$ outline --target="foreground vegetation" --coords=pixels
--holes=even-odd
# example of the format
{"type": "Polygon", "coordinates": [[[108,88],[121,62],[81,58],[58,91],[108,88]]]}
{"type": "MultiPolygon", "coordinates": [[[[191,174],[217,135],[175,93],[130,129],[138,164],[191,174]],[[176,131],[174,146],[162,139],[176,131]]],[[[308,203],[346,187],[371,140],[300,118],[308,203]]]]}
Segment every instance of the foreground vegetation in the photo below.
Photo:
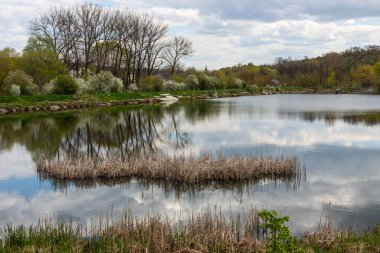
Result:
{"type": "Polygon", "coordinates": [[[278,159],[255,157],[251,155],[247,157],[239,155],[235,155],[229,158],[219,155],[216,159],[212,157],[211,152],[200,156],[191,155],[189,156],[181,155],[175,156],[151,154],[143,155],[136,155],[128,158],[118,155],[106,157],[105,159],[81,157],[73,159],[69,157],[64,157],[59,159],[49,160],[42,158],[37,162],[37,172],[61,179],[105,178],[128,178],[132,177],[156,180],[161,180],[184,183],[199,183],[211,181],[223,181],[252,179],[275,178],[285,178],[299,175],[300,167],[296,158],[282,158],[278,159]]]}
{"type": "Polygon", "coordinates": [[[197,253],[202,252],[380,252],[380,226],[376,226],[371,230],[356,232],[350,230],[340,231],[327,226],[319,229],[315,232],[307,233],[297,239],[292,236],[286,223],[290,220],[288,216],[281,216],[275,211],[257,211],[253,209],[247,212],[234,215],[226,215],[219,212],[207,211],[193,215],[189,220],[177,221],[167,218],[163,219],[156,215],[138,218],[128,211],[119,221],[99,220],[98,225],[92,224],[91,228],[78,225],[59,222],[55,224],[47,220],[28,227],[7,225],[0,233],[0,252],[179,252],[197,253]]]}

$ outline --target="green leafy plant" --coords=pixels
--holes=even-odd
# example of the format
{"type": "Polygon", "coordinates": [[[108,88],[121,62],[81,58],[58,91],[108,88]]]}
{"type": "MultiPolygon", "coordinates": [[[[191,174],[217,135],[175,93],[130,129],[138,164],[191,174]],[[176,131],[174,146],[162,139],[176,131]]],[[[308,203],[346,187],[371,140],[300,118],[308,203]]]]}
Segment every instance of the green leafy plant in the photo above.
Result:
{"type": "Polygon", "coordinates": [[[69,75],[59,75],[54,82],[53,93],[63,95],[74,94],[77,92],[78,88],[78,87],[74,79],[69,75]]]}
{"type": "Polygon", "coordinates": [[[269,230],[268,245],[267,252],[303,252],[301,248],[296,247],[295,238],[291,234],[289,228],[285,223],[289,221],[289,216],[279,216],[277,212],[272,210],[272,211],[263,210],[258,213],[258,216],[263,220],[262,229],[269,230]]]}
{"type": "Polygon", "coordinates": [[[17,70],[9,72],[8,76],[4,79],[4,83],[6,88],[6,94],[10,94],[14,95],[11,93],[15,91],[13,90],[12,92],[12,85],[15,86],[19,86],[20,90],[20,95],[36,95],[38,91],[38,86],[33,82],[33,78],[25,73],[24,71],[17,69],[17,70]]]}

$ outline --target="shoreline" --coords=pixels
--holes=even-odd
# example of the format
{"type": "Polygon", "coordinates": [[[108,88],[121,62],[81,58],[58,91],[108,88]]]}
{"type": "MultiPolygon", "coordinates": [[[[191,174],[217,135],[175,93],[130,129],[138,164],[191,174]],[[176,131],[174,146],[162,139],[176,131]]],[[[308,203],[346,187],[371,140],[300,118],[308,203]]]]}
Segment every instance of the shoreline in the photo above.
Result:
{"type": "MultiPolygon", "coordinates": [[[[58,112],[90,108],[95,108],[119,106],[146,105],[159,104],[163,104],[169,100],[160,97],[163,92],[152,93],[146,92],[138,92],[136,93],[131,93],[131,96],[139,96],[145,98],[138,98],[128,97],[128,93],[124,94],[125,98],[117,99],[113,98],[112,94],[108,97],[111,99],[97,97],[97,95],[86,97],[74,97],[66,101],[66,98],[62,96],[63,100],[51,101],[46,100],[29,102],[27,104],[11,103],[0,103],[0,116],[24,113],[41,112],[58,112]]],[[[334,95],[335,93],[328,91],[317,91],[310,89],[274,91],[251,92],[247,89],[234,89],[229,90],[194,90],[171,92],[165,92],[169,95],[175,97],[179,100],[189,100],[208,99],[230,97],[253,96],[260,96],[284,94],[329,94],[334,95]]],[[[338,95],[345,95],[349,94],[356,95],[379,95],[379,93],[367,92],[352,92],[342,93],[338,95]]],[[[28,98],[39,98],[39,96],[25,97],[28,98]]]]}
{"type": "Polygon", "coordinates": [[[305,232],[296,238],[288,228],[289,217],[280,215],[274,211],[251,209],[235,213],[224,213],[209,208],[198,212],[193,212],[190,217],[176,218],[152,213],[145,213],[142,217],[134,215],[131,210],[127,210],[119,217],[114,217],[110,215],[93,220],[91,224],[81,224],[74,221],[65,222],[59,219],[55,222],[50,218],[41,219],[38,223],[30,226],[9,224],[0,229],[0,251],[9,252],[165,252],[188,253],[211,252],[379,252],[380,246],[380,229],[379,224],[374,224],[372,228],[360,231],[336,228],[329,223],[322,225],[314,231],[305,232]]]}

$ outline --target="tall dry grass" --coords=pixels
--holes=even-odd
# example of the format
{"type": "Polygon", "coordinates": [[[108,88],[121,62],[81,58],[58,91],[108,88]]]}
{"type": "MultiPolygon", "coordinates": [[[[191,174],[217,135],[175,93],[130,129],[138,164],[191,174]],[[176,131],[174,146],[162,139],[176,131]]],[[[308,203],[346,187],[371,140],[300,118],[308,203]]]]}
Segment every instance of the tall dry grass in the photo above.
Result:
{"type": "Polygon", "coordinates": [[[252,155],[245,157],[241,155],[236,155],[229,157],[218,155],[215,160],[210,153],[199,156],[191,155],[190,156],[180,155],[175,156],[151,154],[147,154],[139,156],[134,156],[125,161],[122,157],[116,155],[108,157],[104,159],[98,159],[82,157],[73,159],[68,156],[62,158],[49,161],[43,158],[39,159],[37,163],[37,171],[42,174],[47,176],[51,176],[62,179],[108,178],[131,178],[131,177],[187,183],[200,183],[210,181],[225,181],[270,178],[289,177],[298,175],[300,171],[300,167],[296,157],[288,158],[281,157],[276,159],[270,158],[256,157],[252,155]]]}
{"type": "Polygon", "coordinates": [[[259,240],[256,234],[259,227],[256,210],[252,209],[245,213],[236,216],[214,212],[209,210],[194,214],[192,218],[187,221],[178,222],[168,218],[163,219],[155,215],[146,215],[140,218],[136,217],[130,212],[126,212],[122,218],[115,222],[109,220],[98,222],[102,225],[87,227],[82,227],[78,225],[60,223],[56,224],[46,221],[35,226],[26,227],[22,226],[16,227],[8,225],[6,229],[0,232],[1,239],[0,248],[1,252],[106,252],[175,252],[179,253],[190,252],[256,252],[265,249],[265,244],[259,240]]]}

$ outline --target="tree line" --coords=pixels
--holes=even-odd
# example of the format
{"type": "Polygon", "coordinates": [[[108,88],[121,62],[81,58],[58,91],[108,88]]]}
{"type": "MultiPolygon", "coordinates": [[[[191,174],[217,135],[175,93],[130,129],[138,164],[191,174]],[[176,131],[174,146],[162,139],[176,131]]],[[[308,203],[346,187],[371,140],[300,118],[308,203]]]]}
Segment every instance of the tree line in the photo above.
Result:
{"type": "Polygon", "coordinates": [[[172,74],[178,68],[181,59],[192,54],[193,50],[191,41],[181,36],[168,37],[168,27],[163,21],[148,14],[138,14],[128,10],[112,9],[107,9],[96,5],[86,3],[68,8],[52,8],[38,18],[31,22],[31,35],[55,51],[59,57],[76,77],[87,75],[89,71],[98,73],[102,70],[109,70],[117,77],[121,78],[126,87],[133,83],[138,85],[142,77],[149,76],[156,73],[158,69],[164,65],[168,66],[172,74]]]}
{"type": "Polygon", "coordinates": [[[271,86],[291,86],[318,89],[334,89],[341,88],[349,90],[372,89],[374,92],[380,90],[380,47],[375,45],[369,45],[364,47],[356,47],[350,48],[342,52],[330,52],[318,57],[312,58],[306,57],[302,59],[282,58],[277,58],[273,64],[259,65],[259,66],[249,63],[244,65],[240,64],[214,71],[209,71],[209,74],[218,78],[226,83],[233,78],[237,78],[241,80],[246,87],[251,85],[260,87],[271,86]]]}
{"type": "Polygon", "coordinates": [[[70,7],[54,7],[47,10],[41,15],[30,22],[30,39],[20,55],[13,48],[6,48],[0,51],[0,93],[5,94],[12,93],[11,84],[20,89],[22,95],[36,94],[35,90],[43,93],[44,86],[59,75],[68,74],[74,77],[88,80],[89,76],[104,71],[110,72],[117,78],[121,79],[125,90],[132,86],[137,87],[148,78],[158,73],[161,69],[165,69],[172,75],[183,66],[181,62],[183,58],[192,55],[193,51],[192,41],[184,37],[175,35],[170,37],[168,33],[168,25],[162,20],[146,13],[136,13],[130,10],[105,8],[89,3],[85,3],[70,7]],[[10,73],[18,70],[17,76],[23,76],[18,80],[13,76],[7,79],[10,73]],[[22,87],[28,87],[28,91],[22,87]],[[32,78],[33,84],[29,83],[32,78]]]}

